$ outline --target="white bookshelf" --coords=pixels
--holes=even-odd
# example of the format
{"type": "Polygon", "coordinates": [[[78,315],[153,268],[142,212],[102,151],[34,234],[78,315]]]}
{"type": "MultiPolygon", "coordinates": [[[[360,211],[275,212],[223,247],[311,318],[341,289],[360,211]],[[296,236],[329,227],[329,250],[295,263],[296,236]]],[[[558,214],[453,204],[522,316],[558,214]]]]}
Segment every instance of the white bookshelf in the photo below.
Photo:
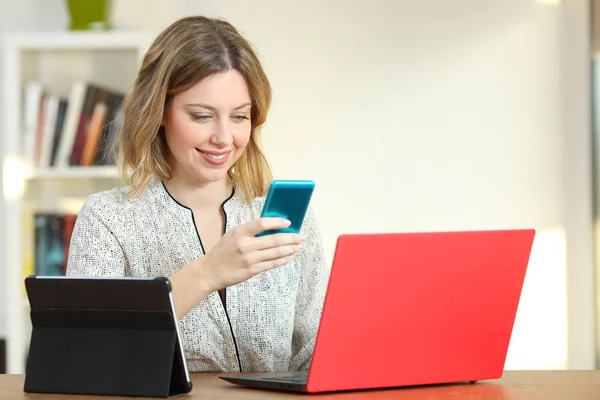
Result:
{"type": "Polygon", "coordinates": [[[24,213],[35,211],[76,212],[91,193],[123,185],[114,166],[71,166],[34,168],[24,155],[23,140],[23,124],[24,82],[34,80],[66,98],[74,81],[81,80],[92,82],[128,93],[135,78],[140,60],[153,39],[149,33],[134,31],[88,32],[58,31],[54,32],[22,32],[5,34],[1,41],[0,70],[0,157],[2,172],[0,199],[0,268],[4,269],[4,280],[0,294],[0,303],[4,304],[6,318],[4,329],[7,346],[7,373],[24,373],[26,355],[30,337],[29,306],[24,294],[24,250],[25,242],[22,226],[24,213]]]}
{"type": "Polygon", "coordinates": [[[108,166],[90,166],[88,167],[49,168],[38,168],[29,170],[25,175],[25,179],[29,181],[46,179],[53,180],[73,178],[86,179],[97,179],[102,178],[117,179],[119,175],[116,167],[108,166]]]}

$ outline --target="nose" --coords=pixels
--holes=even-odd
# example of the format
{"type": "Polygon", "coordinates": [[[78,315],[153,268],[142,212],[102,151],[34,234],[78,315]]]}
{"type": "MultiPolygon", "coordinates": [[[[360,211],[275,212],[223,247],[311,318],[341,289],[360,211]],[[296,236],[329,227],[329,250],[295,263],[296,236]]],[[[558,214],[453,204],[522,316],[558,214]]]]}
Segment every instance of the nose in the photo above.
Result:
{"type": "Polygon", "coordinates": [[[227,121],[219,121],[215,126],[215,130],[211,138],[211,142],[216,145],[223,147],[230,146],[233,142],[233,136],[229,127],[227,121]]]}

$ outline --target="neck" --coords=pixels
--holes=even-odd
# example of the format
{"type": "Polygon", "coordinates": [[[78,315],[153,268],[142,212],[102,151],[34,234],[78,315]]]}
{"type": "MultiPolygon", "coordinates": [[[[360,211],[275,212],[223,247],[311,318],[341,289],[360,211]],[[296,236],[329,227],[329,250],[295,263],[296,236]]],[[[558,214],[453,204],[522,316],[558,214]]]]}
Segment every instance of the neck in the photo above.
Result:
{"type": "Polygon", "coordinates": [[[216,182],[200,183],[196,181],[189,180],[179,176],[174,175],[171,179],[164,181],[166,187],[170,194],[177,202],[194,210],[206,210],[219,209],[222,203],[231,196],[233,186],[229,179],[225,179],[216,182]]]}

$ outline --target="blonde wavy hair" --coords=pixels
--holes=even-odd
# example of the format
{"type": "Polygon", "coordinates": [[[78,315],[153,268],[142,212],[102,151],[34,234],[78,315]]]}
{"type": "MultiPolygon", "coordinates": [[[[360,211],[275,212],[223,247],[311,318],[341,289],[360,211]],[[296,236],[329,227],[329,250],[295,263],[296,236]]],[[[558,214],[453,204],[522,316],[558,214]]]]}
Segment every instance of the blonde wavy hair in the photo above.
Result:
{"type": "Polygon", "coordinates": [[[131,187],[129,197],[137,196],[143,193],[153,175],[164,181],[171,177],[171,169],[168,160],[168,149],[161,121],[165,109],[173,96],[186,90],[208,76],[233,69],[239,71],[245,79],[252,103],[250,140],[240,158],[228,172],[233,184],[241,186],[248,199],[265,195],[273,175],[260,145],[260,130],[265,122],[271,101],[271,87],[266,75],[250,43],[229,23],[223,20],[199,16],[191,16],[176,21],[157,36],[144,57],[132,90],[123,103],[121,128],[114,148],[117,165],[122,177],[131,187]]]}

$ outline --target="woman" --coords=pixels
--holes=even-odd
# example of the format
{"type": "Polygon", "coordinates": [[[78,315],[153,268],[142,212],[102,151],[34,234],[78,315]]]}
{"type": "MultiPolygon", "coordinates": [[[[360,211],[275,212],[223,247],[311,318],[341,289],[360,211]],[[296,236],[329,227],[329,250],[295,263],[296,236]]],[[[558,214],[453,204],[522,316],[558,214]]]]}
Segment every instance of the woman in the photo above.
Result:
{"type": "Polygon", "coordinates": [[[260,63],[248,42],[226,21],[201,17],[189,17],[177,21],[160,34],[145,55],[131,94],[124,103],[122,128],[118,138],[117,161],[129,186],[94,194],[85,203],[80,211],[72,236],[67,272],[71,276],[121,276],[144,277],[167,276],[171,279],[177,317],[181,320],[181,331],[189,369],[195,371],[278,371],[307,369],[311,359],[328,277],[319,230],[313,212],[309,209],[300,234],[279,234],[255,237],[261,230],[282,228],[289,222],[274,218],[259,218],[272,173],[259,147],[259,130],[265,121],[271,98],[270,85],[260,63]]]}

